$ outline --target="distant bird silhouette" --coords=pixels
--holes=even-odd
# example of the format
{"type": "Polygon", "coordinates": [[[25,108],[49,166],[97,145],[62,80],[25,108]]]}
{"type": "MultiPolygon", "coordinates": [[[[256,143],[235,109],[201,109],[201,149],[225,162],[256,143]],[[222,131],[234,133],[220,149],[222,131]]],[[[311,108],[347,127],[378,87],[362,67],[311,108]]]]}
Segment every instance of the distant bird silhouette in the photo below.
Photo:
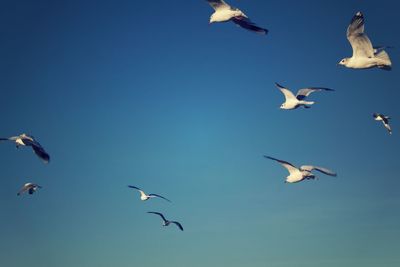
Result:
{"type": "Polygon", "coordinates": [[[163,226],[167,226],[171,223],[172,223],[178,226],[178,228],[182,231],[183,231],[183,227],[182,226],[179,222],[175,221],[170,221],[166,219],[162,213],[156,212],[147,212],[147,213],[159,215],[162,218],[163,222],[163,226]]]}
{"type": "Polygon", "coordinates": [[[40,158],[46,163],[50,162],[50,157],[49,155],[39,143],[35,140],[33,136],[30,136],[24,133],[18,136],[14,136],[7,138],[0,138],[0,141],[4,141],[6,140],[15,142],[17,148],[19,148],[19,146],[31,146],[35,154],[40,158]]]}
{"type": "Polygon", "coordinates": [[[209,23],[220,22],[224,22],[231,21],[243,28],[257,33],[263,34],[267,34],[269,30],[256,26],[240,9],[232,7],[222,0],[207,0],[207,1],[215,11],[211,16],[209,23]]]}
{"type": "Polygon", "coordinates": [[[299,168],[296,167],[292,164],[286,161],[280,160],[272,157],[266,156],[264,156],[265,158],[273,160],[279,162],[282,166],[288,170],[289,174],[286,178],[285,182],[290,183],[294,183],[302,181],[306,179],[314,179],[317,177],[311,171],[316,170],[327,175],[333,176],[337,176],[337,174],[325,168],[309,165],[304,165],[299,168]]]}
{"type": "Polygon", "coordinates": [[[367,35],[364,32],[364,27],[365,23],[363,14],[359,11],[352,19],[350,24],[347,29],[347,38],[351,45],[352,46],[353,54],[351,58],[344,58],[338,63],[348,68],[359,69],[366,69],[376,67],[386,70],[391,70],[392,63],[388,55],[385,50],[384,52],[384,47],[373,47],[371,42],[367,35]]]}
{"type": "Polygon", "coordinates": [[[40,185],[32,183],[26,183],[20,190],[17,194],[18,196],[26,192],[27,190],[29,194],[32,194],[38,190],[36,189],[43,188],[40,185]]]}
{"type": "Polygon", "coordinates": [[[151,198],[160,198],[165,200],[169,202],[171,202],[170,200],[160,195],[156,194],[149,194],[147,195],[144,191],[137,187],[136,186],[128,185],[129,188],[135,189],[139,191],[140,193],[140,199],[143,201],[145,201],[151,198]]]}
{"type": "Polygon", "coordinates": [[[382,115],[384,114],[374,113],[373,116],[376,121],[382,121],[383,124],[386,129],[388,130],[389,134],[392,134],[392,132],[391,128],[389,124],[390,117],[388,116],[382,115]]]}
{"type": "Polygon", "coordinates": [[[321,87],[312,87],[301,89],[297,92],[296,96],[287,88],[277,83],[275,83],[279,90],[284,94],[285,100],[285,102],[279,107],[282,109],[288,110],[295,109],[302,106],[305,108],[310,108],[310,105],[312,105],[316,102],[310,101],[305,101],[305,100],[311,93],[321,91],[335,91],[332,89],[321,87]]]}

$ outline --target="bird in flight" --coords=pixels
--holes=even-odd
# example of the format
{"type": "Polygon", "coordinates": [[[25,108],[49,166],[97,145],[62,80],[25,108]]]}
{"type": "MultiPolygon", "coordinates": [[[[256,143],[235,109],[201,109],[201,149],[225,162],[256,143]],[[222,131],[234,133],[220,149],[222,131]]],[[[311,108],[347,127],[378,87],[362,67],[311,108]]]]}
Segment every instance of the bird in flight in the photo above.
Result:
{"type": "Polygon", "coordinates": [[[278,88],[283,94],[285,98],[285,102],[280,106],[281,109],[292,110],[290,109],[295,109],[299,107],[310,108],[310,105],[312,105],[316,102],[310,101],[305,101],[305,100],[310,94],[314,92],[325,91],[335,91],[332,89],[320,87],[311,87],[298,90],[296,96],[288,89],[277,83],[275,83],[278,88]]]}
{"type": "Polygon", "coordinates": [[[172,223],[176,225],[177,225],[178,228],[182,231],[183,231],[183,227],[182,226],[179,222],[175,221],[170,221],[166,219],[162,213],[156,212],[150,212],[152,211],[146,213],[155,214],[159,216],[160,216],[163,221],[163,226],[167,226],[172,223]]]}
{"type": "Polygon", "coordinates": [[[4,141],[6,140],[15,142],[16,147],[18,148],[21,146],[31,146],[34,152],[39,158],[43,160],[44,163],[48,163],[50,161],[50,157],[49,155],[39,143],[35,140],[33,136],[30,136],[24,133],[18,136],[14,136],[7,138],[0,138],[0,141],[4,141]]]}
{"type": "Polygon", "coordinates": [[[390,117],[388,116],[382,115],[384,114],[374,113],[373,116],[376,121],[382,121],[383,124],[386,129],[388,130],[389,134],[392,134],[392,132],[391,128],[389,124],[390,117]]]}
{"type": "Polygon", "coordinates": [[[137,187],[136,186],[128,185],[129,188],[135,189],[139,191],[140,193],[140,199],[143,201],[145,201],[151,198],[160,198],[165,200],[169,202],[171,202],[170,200],[160,195],[156,194],[149,194],[147,195],[144,191],[137,187]]]}
{"type": "Polygon", "coordinates": [[[38,190],[36,189],[43,188],[40,185],[32,183],[26,183],[19,191],[17,194],[18,196],[26,192],[27,190],[29,194],[32,194],[38,190]]]}
{"type": "Polygon", "coordinates": [[[359,11],[352,19],[350,24],[347,29],[347,38],[351,45],[352,46],[353,54],[351,58],[344,58],[338,63],[348,68],[361,69],[366,69],[376,67],[386,70],[391,70],[392,63],[387,53],[383,48],[385,47],[373,47],[371,42],[367,35],[364,32],[364,27],[365,23],[363,14],[359,11]]]}
{"type": "Polygon", "coordinates": [[[207,1],[215,11],[211,16],[209,23],[220,22],[226,22],[231,21],[237,25],[245,29],[261,34],[267,34],[268,30],[264,28],[259,27],[250,20],[242,11],[237,8],[232,7],[223,0],[207,0],[207,1]]]}
{"type": "Polygon", "coordinates": [[[296,183],[307,179],[314,179],[317,177],[311,171],[316,170],[327,175],[332,176],[336,176],[338,175],[334,172],[325,168],[309,165],[304,165],[299,168],[288,162],[271,157],[267,156],[264,156],[265,158],[273,160],[279,162],[282,166],[288,170],[289,174],[286,178],[285,182],[288,183],[296,183]]]}

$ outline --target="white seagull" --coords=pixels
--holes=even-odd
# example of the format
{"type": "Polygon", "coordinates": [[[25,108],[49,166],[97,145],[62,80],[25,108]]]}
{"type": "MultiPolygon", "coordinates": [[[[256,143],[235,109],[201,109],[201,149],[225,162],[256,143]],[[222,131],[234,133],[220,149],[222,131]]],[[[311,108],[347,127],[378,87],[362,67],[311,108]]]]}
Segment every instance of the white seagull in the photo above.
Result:
{"type": "Polygon", "coordinates": [[[15,142],[17,148],[19,148],[19,146],[31,146],[35,154],[40,158],[46,163],[47,163],[51,160],[49,155],[39,143],[35,140],[33,136],[30,136],[24,133],[20,135],[7,138],[0,138],[0,142],[6,140],[15,142]]]}
{"type": "Polygon", "coordinates": [[[387,53],[382,49],[385,47],[373,47],[371,42],[367,35],[364,32],[364,17],[362,13],[358,12],[352,19],[350,24],[347,29],[347,38],[351,45],[353,50],[353,54],[351,58],[344,58],[338,63],[347,67],[347,68],[362,69],[366,69],[376,67],[386,70],[391,70],[391,61],[387,53]]]}
{"type": "Polygon", "coordinates": [[[310,108],[310,105],[314,104],[316,102],[310,101],[305,101],[305,100],[311,93],[321,91],[335,91],[332,89],[320,87],[311,87],[298,90],[296,96],[288,89],[277,83],[275,83],[279,90],[283,93],[285,97],[285,101],[280,107],[281,109],[292,110],[290,109],[295,109],[301,106],[305,108],[310,108]]]}
{"type": "Polygon", "coordinates": [[[232,7],[223,0],[207,0],[207,1],[215,11],[211,16],[209,23],[220,22],[224,22],[231,21],[241,27],[254,32],[262,34],[267,34],[269,30],[257,26],[252,22],[250,20],[242,11],[237,8],[232,7]]]}
{"type": "Polygon", "coordinates": [[[373,116],[376,121],[382,121],[383,124],[386,129],[388,130],[389,134],[392,134],[392,132],[391,128],[389,124],[390,117],[388,116],[382,115],[384,114],[374,113],[373,116]]]}
{"type": "Polygon", "coordinates": [[[278,162],[289,171],[289,176],[286,177],[285,183],[296,183],[302,181],[306,179],[314,179],[317,177],[311,171],[316,170],[330,176],[337,176],[337,174],[325,168],[309,165],[304,165],[299,168],[288,162],[271,157],[267,156],[264,156],[265,158],[273,160],[278,162]]]}
{"type": "Polygon", "coordinates": [[[137,187],[136,186],[128,185],[129,188],[131,188],[135,189],[139,191],[141,196],[140,197],[141,200],[144,201],[145,201],[151,198],[157,198],[155,197],[161,198],[169,202],[171,202],[170,200],[160,195],[156,194],[149,194],[147,195],[144,191],[137,187]]]}
{"type": "Polygon", "coordinates": [[[159,215],[162,218],[163,222],[163,226],[167,226],[171,223],[172,223],[178,226],[178,228],[182,231],[183,231],[183,227],[182,226],[179,222],[175,221],[170,221],[165,218],[164,215],[158,212],[147,212],[147,213],[159,215]]]}
{"type": "Polygon", "coordinates": [[[26,183],[20,190],[17,194],[18,196],[26,192],[27,190],[29,194],[32,194],[38,190],[36,189],[43,188],[40,185],[32,183],[26,183]]]}

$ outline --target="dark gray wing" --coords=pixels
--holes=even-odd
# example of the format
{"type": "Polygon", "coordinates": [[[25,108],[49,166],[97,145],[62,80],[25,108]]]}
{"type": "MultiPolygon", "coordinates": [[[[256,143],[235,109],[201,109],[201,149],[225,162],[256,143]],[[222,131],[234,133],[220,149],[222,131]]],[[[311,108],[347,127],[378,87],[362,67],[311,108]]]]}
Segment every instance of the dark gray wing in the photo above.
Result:
{"type": "Polygon", "coordinates": [[[243,28],[257,33],[266,35],[268,32],[268,30],[264,28],[259,27],[248,19],[248,18],[241,16],[240,17],[236,17],[232,18],[232,21],[236,24],[243,28]]]}
{"type": "Polygon", "coordinates": [[[32,145],[32,146],[34,153],[46,163],[48,163],[50,161],[50,157],[48,153],[40,146],[32,145]]]}
{"type": "Polygon", "coordinates": [[[333,89],[321,87],[307,87],[309,88],[300,89],[297,93],[296,97],[298,100],[302,100],[309,96],[311,93],[321,91],[336,91],[333,89]]]}
{"type": "Polygon", "coordinates": [[[179,222],[175,221],[171,221],[171,223],[173,223],[177,225],[181,231],[185,231],[184,230],[182,226],[179,222]]]}
{"type": "Polygon", "coordinates": [[[163,220],[165,223],[167,221],[163,214],[162,214],[158,212],[150,212],[152,211],[148,212],[147,213],[159,215],[163,220]]]}
{"type": "Polygon", "coordinates": [[[130,188],[132,188],[137,190],[141,190],[141,189],[135,186],[129,185],[127,186],[130,188]]]}
{"type": "Polygon", "coordinates": [[[151,196],[161,198],[169,202],[172,202],[170,200],[160,195],[156,194],[149,194],[149,196],[151,196]]]}
{"type": "Polygon", "coordinates": [[[364,32],[364,25],[365,23],[363,14],[359,11],[352,19],[350,24],[347,29],[347,38],[352,46],[353,52],[353,56],[360,57],[374,57],[374,49],[368,37],[364,32]]]}

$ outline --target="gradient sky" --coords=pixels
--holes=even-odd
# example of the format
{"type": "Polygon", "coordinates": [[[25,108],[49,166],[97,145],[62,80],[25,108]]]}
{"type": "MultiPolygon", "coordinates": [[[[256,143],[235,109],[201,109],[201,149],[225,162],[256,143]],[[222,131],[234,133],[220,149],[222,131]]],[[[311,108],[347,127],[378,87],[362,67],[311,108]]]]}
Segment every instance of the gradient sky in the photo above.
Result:
{"type": "Polygon", "coordinates": [[[168,267],[241,266],[262,267],[389,267],[400,266],[400,204],[398,167],[400,146],[399,67],[398,1],[248,1],[232,0],[228,2],[240,8],[258,24],[271,30],[266,37],[242,30],[231,23],[209,25],[208,20],[213,11],[206,1],[88,1],[40,1],[15,0],[0,2],[0,86],[1,136],[5,137],[25,132],[34,135],[51,155],[51,163],[45,166],[27,147],[17,150],[11,142],[0,144],[1,177],[0,198],[0,265],[10,267],[102,267],[117,266],[168,267]],[[394,67],[391,72],[380,70],[352,70],[336,65],[341,59],[351,55],[351,48],[345,36],[348,24],[356,11],[363,11],[366,19],[366,31],[374,44],[395,46],[389,51],[394,67]],[[315,164],[338,171],[338,178],[321,175],[319,180],[289,185],[283,183],[288,172],[277,163],[263,158],[264,154],[287,160],[295,164],[315,164]],[[333,87],[336,91],[311,95],[316,104],[310,109],[285,111],[278,109],[284,98],[273,82],[278,82],[294,90],[309,86],[333,87]],[[127,188],[128,183],[138,186],[149,192],[162,194],[174,202],[170,203],[157,199],[141,203],[138,193],[127,188]],[[185,231],[181,232],[173,226],[163,228],[159,219],[145,211],[159,211],[183,224],[185,231]],[[373,111],[392,116],[393,135],[389,136],[381,123],[372,120],[373,111]],[[37,182],[44,188],[36,194],[17,197],[16,192],[26,182],[37,182]]]}

